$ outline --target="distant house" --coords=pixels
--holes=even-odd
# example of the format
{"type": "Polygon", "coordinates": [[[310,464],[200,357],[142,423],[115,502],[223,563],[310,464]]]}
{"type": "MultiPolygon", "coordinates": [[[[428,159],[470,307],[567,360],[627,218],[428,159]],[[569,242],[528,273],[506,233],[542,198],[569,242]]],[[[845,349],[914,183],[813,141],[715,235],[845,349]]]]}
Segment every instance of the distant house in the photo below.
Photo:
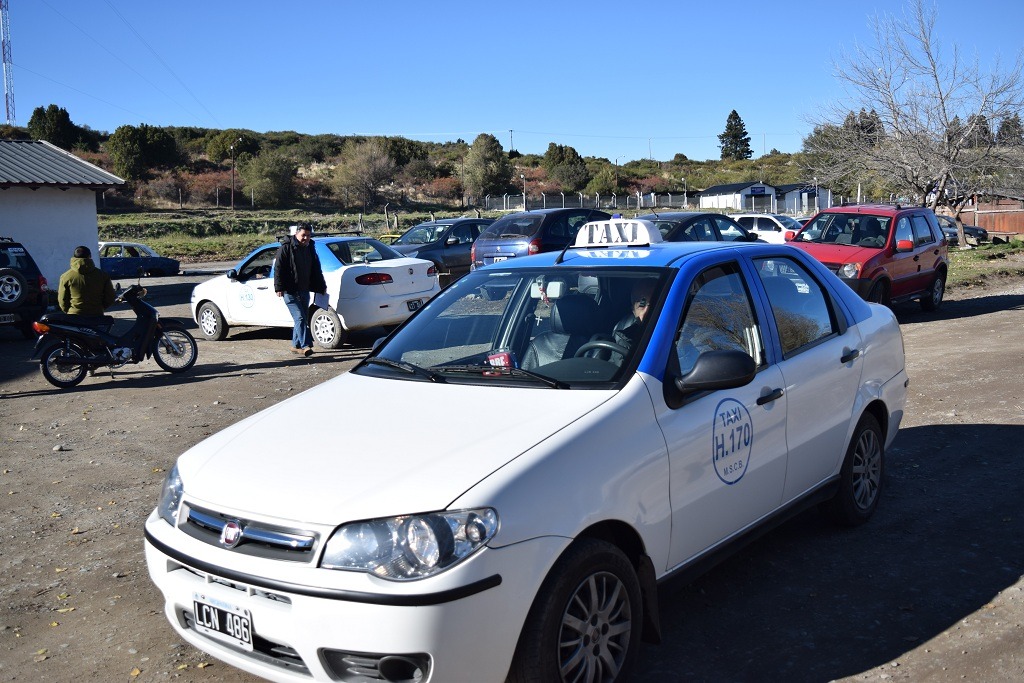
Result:
{"type": "Polygon", "coordinates": [[[775,212],[775,203],[776,191],[774,187],[760,182],[746,182],[714,186],[699,192],[699,208],[704,209],[728,209],[757,212],[775,212]]]}
{"type": "Polygon", "coordinates": [[[0,235],[10,237],[25,245],[52,287],[56,286],[60,276],[68,268],[72,250],[79,245],[89,246],[98,265],[98,233],[96,192],[124,184],[124,180],[45,141],[0,140],[0,235]]]}
{"type": "Polygon", "coordinates": [[[798,215],[807,215],[816,213],[818,210],[832,207],[832,199],[831,190],[806,183],[781,185],[776,187],[777,205],[776,212],[798,215]]]}

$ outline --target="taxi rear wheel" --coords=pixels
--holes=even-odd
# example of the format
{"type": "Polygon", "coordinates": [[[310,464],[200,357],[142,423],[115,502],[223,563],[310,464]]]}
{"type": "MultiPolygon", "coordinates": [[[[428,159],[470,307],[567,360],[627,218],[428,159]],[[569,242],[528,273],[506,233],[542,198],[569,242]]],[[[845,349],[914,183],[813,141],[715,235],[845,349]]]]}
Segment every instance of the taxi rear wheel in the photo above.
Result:
{"type": "Polygon", "coordinates": [[[826,511],[833,520],[845,526],[855,526],[868,521],[877,507],[881,492],[884,470],[884,442],[881,428],[876,418],[870,414],[865,414],[861,419],[851,440],[841,471],[839,490],[833,498],[826,503],[826,511]]]}
{"type": "Polygon", "coordinates": [[[508,678],[508,683],[588,681],[607,683],[625,680],[638,652],[643,614],[640,586],[635,569],[623,553],[614,545],[595,539],[581,539],[572,545],[554,565],[536,597],[523,629],[508,678]]]}
{"type": "Polygon", "coordinates": [[[321,347],[332,349],[340,348],[346,340],[347,332],[342,325],[340,318],[333,310],[318,308],[313,314],[310,320],[310,326],[313,339],[321,347]]]}

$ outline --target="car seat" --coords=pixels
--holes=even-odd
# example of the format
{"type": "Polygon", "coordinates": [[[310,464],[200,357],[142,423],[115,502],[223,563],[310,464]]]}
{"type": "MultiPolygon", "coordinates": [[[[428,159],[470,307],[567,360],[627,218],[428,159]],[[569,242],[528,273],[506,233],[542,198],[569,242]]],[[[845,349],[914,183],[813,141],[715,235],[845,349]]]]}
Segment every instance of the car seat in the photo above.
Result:
{"type": "Polygon", "coordinates": [[[553,301],[550,318],[551,329],[538,335],[531,341],[523,358],[522,365],[523,369],[531,369],[567,358],[571,358],[582,345],[590,341],[600,317],[600,312],[596,303],[591,297],[581,294],[573,294],[553,301]]]}
{"type": "Polygon", "coordinates": [[[874,246],[879,247],[883,246],[885,239],[884,231],[879,220],[873,216],[868,216],[862,222],[862,224],[856,234],[856,238],[855,243],[859,246],[874,246]]]}

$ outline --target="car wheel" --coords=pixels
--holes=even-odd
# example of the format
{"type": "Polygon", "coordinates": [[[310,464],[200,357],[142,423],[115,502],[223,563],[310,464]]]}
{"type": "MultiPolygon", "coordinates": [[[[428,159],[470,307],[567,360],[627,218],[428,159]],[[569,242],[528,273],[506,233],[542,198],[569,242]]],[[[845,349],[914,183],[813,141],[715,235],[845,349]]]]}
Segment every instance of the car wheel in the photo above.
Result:
{"type": "Polygon", "coordinates": [[[224,339],[228,333],[228,326],[219,308],[214,304],[210,302],[206,302],[200,306],[197,317],[198,326],[201,334],[208,340],[219,341],[224,339]]]}
{"type": "Polygon", "coordinates": [[[531,608],[518,644],[508,679],[512,683],[560,681],[592,681],[606,683],[625,680],[638,651],[643,613],[640,586],[634,567],[618,548],[606,542],[594,539],[580,539],[567,549],[548,574],[531,608]]]}
{"type": "Polygon", "coordinates": [[[12,268],[0,268],[0,310],[6,310],[15,308],[21,304],[27,294],[27,282],[23,274],[17,270],[12,268]]]}
{"type": "Polygon", "coordinates": [[[319,346],[330,349],[336,349],[341,347],[347,339],[347,331],[343,328],[340,318],[333,310],[318,308],[313,314],[310,321],[310,326],[313,339],[319,346]]]}
{"type": "Polygon", "coordinates": [[[884,281],[877,281],[871,288],[867,297],[867,301],[880,304],[884,306],[890,306],[889,289],[887,283],[884,281]]]}
{"type": "Polygon", "coordinates": [[[849,445],[841,470],[839,489],[835,496],[826,503],[826,511],[833,520],[845,526],[856,526],[869,520],[877,507],[881,492],[884,472],[884,441],[881,428],[873,415],[866,413],[859,422],[849,445]]]}
{"type": "Polygon", "coordinates": [[[920,300],[920,304],[923,310],[928,311],[933,311],[939,308],[942,302],[944,294],[945,278],[944,274],[939,273],[936,277],[929,288],[925,293],[920,300]]]}

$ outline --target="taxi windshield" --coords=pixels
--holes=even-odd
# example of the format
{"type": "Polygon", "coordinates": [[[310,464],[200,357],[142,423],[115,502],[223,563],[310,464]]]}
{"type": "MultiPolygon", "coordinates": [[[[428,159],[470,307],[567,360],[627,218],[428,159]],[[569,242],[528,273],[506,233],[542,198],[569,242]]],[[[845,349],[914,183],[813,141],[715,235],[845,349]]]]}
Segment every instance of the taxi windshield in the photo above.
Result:
{"type": "Polygon", "coordinates": [[[575,268],[560,266],[531,269],[482,269],[469,274],[446,289],[354,371],[361,373],[421,381],[498,384],[560,389],[608,388],[622,379],[638,361],[657,310],[666,275],[660,268],[575,268]]]}

